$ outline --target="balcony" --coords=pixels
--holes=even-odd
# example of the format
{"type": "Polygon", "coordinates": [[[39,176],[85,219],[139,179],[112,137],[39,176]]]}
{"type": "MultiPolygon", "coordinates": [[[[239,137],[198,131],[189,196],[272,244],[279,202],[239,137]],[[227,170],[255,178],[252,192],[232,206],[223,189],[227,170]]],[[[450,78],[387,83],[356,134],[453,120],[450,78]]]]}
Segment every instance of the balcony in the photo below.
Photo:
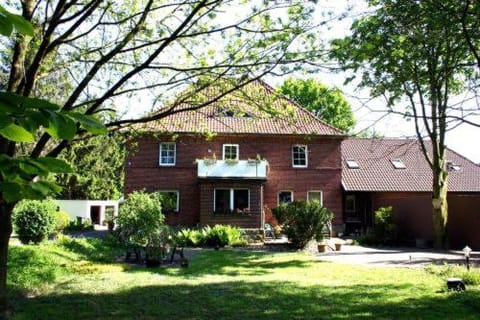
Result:
{"type": "Polygon", "coordinates": [[[227,179],[255,179],[266,180],[268,171],[268,162],[265,160],[237,160],[239,161],[225,160],[201,159],[202,160],[197,160],[198,178],[227,179]]]}

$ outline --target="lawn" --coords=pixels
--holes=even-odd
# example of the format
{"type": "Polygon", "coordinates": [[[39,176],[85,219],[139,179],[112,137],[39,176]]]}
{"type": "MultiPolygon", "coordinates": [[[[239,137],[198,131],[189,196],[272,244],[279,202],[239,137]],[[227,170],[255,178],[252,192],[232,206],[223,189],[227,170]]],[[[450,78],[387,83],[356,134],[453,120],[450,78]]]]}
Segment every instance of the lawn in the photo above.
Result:
{"type": "Polygon", "coordinates": [[[421,269],[415,270],[398,268],[350,266],[317,261],[310,256],[300,253],[260,253],[225,249],[218,251],[206,249],[193,258],[188,268],[160,268],[152,269],[109,262],[119,252],[95,240],[83,241],[64,240],[54,244],[47,244],[39,247],[11,246],[10,285],[13,292],[12,297],[13,319],[323,319],[429,319],[448,318],[477,319],[480,312],[480,286],[468,286],[467,291],[460,293],[445,291],[445,276],[421,269]]]}

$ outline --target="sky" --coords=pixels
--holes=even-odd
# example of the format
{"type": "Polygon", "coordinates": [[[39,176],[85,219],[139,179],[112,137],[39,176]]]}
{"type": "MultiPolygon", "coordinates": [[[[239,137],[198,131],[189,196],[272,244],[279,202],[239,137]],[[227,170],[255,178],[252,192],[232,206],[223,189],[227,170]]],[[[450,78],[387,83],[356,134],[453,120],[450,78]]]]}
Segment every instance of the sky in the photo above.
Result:
{"type": "MultiPolygon", "coordinates": [[[[372,111],[385,109],[385,103],[380,100],[370,101],[367,106],[363,106],[361,102],[368,100],[368,92],[364,91],[359,91],[353,86],[347,86],[343,84],[346,75],[327,73],[318,73],[315,77],[321,82],[330,86],[337,86],[342,90],[351,104],[357,120],[357,126],[354,131],[358,131],[368,128],[373,127],[376,132],[388,137],[414,137],[415,133],[414,122],[408,122],[400,116],[388,115],[384,119],[385,113],[372,111]]],[[[447,147],[475,162],[480,164],[480,128],[465,124],[463,124],[447,133],[446,141],[447,147]]],[[[337,13],[344,12],[347,6],[352,6],[352,16],[366,11],[367,7],[365,2],[360,0],[345,0],[327,1],[320,1],[319,5],[332,10],[337,13]]],[[[331,29],[326,36],[333,38],[345,36],[349,34],[350,25],[353,19],[346,18],[331,25],[331,29]]],[[[477,118],[475,122],[480,123],[480,118],[477,118]]]]}

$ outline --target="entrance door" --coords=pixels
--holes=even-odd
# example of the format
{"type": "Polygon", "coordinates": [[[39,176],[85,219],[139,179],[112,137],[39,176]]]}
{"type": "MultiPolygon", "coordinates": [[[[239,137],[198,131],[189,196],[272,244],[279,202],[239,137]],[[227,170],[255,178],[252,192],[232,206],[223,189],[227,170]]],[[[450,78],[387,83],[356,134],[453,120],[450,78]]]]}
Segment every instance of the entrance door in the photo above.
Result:
{"type": "Polygon", "coordinates": [[[90,218],[92,222],[92,224],[100,224],[100,217],[101,207],[99,206],[91,206],[90,209],[90,218]]]}

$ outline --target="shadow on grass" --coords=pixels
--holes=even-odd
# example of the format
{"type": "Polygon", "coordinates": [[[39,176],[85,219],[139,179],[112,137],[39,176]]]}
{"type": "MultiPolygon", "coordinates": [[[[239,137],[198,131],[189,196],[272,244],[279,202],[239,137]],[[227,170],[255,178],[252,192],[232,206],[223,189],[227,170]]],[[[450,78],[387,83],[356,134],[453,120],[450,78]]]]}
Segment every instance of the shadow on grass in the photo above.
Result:
{"type": "Polygon", "coordinates": [[[396,292],[409,289],[404,286],[394,285],[375,286],[367,285],[358,285],[334,287],[320,286],[299,287],[295,283],[285,282],[280,283],[231,281],[227,282],[199,284],[193,281],[189,283],[137,287],[112,294],[88,294],[80,293],[52,295],[17,301],[14,310],[14,319],[117,319],[276,319],[409,319],[454,319],[477,319],[480,311],[480,292],[476,291],[452,294],[425,292],[403,300],[396,297],[396,292]]]}
{"type": "MultiPolygon", "coordinates": [[[[286,254],[284,259],[273,261],[269,258],[273,255],[281,255],[278,253],[271,253],[231,250],[221,250],[217,251],[206,249],[199,254],[194,256],[191,260],[188,268],[175,268],[173,271],[176,276],[188,278],[193,278],[208,275],[213,275],[217,276],[221,275],[230,276],[245,275],[243,276],[264,275],[269,274],[274,272],[278,269],[291,268],[305,268],[319,262],[314,260],[306,259],[304,255],[286,254]]],[[[162,267],[149,269],[147,268],[131,268],[126,272],[139,272],[164,273],[173,274],[168,264],[162,267]]]]}
{"type": "Polygon", "coordinates": [[[9,250],[8,271],[8,282],[9,288],[15,292],[22,292],[27,287],[35,287],[43,285],[45,283],[52,283],[56,278],[60,271],[55,265],[49,265],[49,256],[41,254],[35,247],[23,246],[21,247],[14,247],[9,250]]]}
{"type": "Polygon", "coordinates": [[[102,239],[91,238],[87,239],[79,239],[65,238],[58,241],[58,245],[69,251],[70,251],[78,255],[79,257],[92,262],[99,262],[106,263],[113,262],[114,259],[123,252],[123,249],[117,246],[111,245],[102,239]]]}

